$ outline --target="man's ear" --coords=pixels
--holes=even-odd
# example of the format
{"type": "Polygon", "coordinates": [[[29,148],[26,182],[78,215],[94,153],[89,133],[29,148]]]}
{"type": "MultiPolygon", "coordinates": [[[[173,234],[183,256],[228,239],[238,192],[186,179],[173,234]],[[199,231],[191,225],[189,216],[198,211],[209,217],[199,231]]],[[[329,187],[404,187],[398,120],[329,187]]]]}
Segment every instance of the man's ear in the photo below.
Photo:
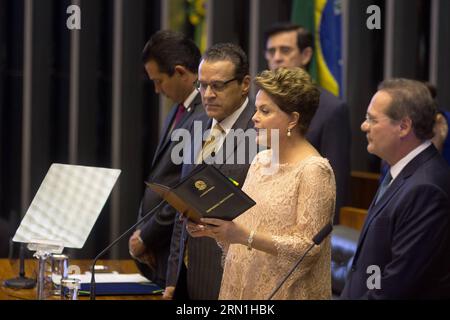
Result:
{"type": "Polygon", "coordinates": [[[311,62],[313,54],[313,49],[310,47],[306,47],[306,48],[300,51],[301,61],[303,67],[305,67],[311,62]]]}
{"type": "Polygon", "coordinates": [[[413,130],[412,125],[412,120],[408,117],[406,117],[400,120],[400,138],[403,138],[409,135],[412,130],[413,130]]]}
{"type": "Polygon", "coordinates": [[[250,90],[251,79],[249,75],[248,75],[244,77],[241,84],[242,85],[242,89],[243,95],[244,96],[248,95],[250,90]]]}
{"type": "Polygon", "coordinates": [[[178,75],[183,76],[187,74],[187,70],[184,66],[178,65],[176,65],[174,69],[175,73],[180,74],[178,75]]]}

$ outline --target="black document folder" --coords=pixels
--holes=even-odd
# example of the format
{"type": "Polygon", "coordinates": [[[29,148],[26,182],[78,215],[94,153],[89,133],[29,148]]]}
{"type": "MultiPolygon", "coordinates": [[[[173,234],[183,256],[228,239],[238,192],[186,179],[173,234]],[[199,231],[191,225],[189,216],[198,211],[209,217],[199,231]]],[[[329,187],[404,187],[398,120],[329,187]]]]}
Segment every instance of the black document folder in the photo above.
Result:
{"type": "Polygon", "coordinates": [[[204,164],[199,166],[189,175],[181,180],[177,185],[172,188],[156,183],[146,182],[146,185],[153,191],[158,194],[179,212],[194,222],[199,223],[201,218],[216,218],[224,220],[232,220],[256,204],[251,198],[240,189],[232,179],[225,176],[214,166],[204,164]]]}

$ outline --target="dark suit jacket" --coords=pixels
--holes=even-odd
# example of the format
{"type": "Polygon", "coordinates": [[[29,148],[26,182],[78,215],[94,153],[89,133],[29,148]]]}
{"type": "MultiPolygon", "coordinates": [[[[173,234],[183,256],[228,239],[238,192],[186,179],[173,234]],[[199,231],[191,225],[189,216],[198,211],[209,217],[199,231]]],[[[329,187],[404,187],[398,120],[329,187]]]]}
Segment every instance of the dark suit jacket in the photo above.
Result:
{"type": "Polygon", "coordinates": [[[346,204],[346,201],[349,187],[350,171],[351,132],[350,123],[349,112],[345,103],[324,89],[320,88],[321,95],[318,108],[312,120],[306,136],[307,140],[319,151],[322,156],[328,159],[334,171],[336,183],[336,213],[333,221],[337,224],[339,220],[339,209],[346,204]]]}
{"type": "MultiPolygon", "coordinates": [[[[357,250],[341,297],[347,299],[413,299],[450,298],[450,169],[433,145],[415,157],[393,181],[376,205],[372,204],[360,236],[357,250]],[[367,282],[369,277],[374,275],[374,271],[367,271],[368,267],[373,265],[378,266],[381,272],[380,289],[368,289],[367,282]]],[[[368,284],[377,284],[371,277],[368,284]]]]}
{"type": "MultiPolygon", "coordinates": [[[[222,252],[215,240],[207,237],[201,238],[193,238],[189,236],[186,230],[186,221],[181,221],[177,218],[173,231],[170,256],[168,264],[167,286],[176,286],[183,261],[185,246],[187,243],[188,255],[187,282],[187,288],[190,299],[206,299],[210,300],[217,299],[220,289],[223,270],[221,263],[222,252]]],[[[250,163],[254,159],[246,159],[245,164],[226,164],[224,159],[229,159],[235,156],[235,151],[238,145],[248,144],[248,139],[240,139],[236,144],[234,149],[226,150],[226,142],[229,136],[227,136],[222,146],[223,152],[219,151],[217,157],[223,157],[219,161],[223,164],[212,164],[217,168],[225,175],[234,179],[242,186],[245,180],[250,163]]],[[[254,113],[254,104],[249,102],[247,106],[233,126],[233,129],[244,129],[253,128],[254,125],[251,119],[254,113]]],[[[196,166],[193,164],[183,165],[183,176],[187,175],[196,166]]],[[[210,128],[212,120],[205,117],[203,119],[203,131],[210,128]]],[[[200,150],[193,150],[191,160],[195,159],[200,150]]]]}
{"type": "MultiPolygon", "coordinates": [[[[136,262],[140,270],[145,276],[164,288],[167,269],[167,261],[170,249],[170,244],[174,220],[176,215],[176,211],[168,205],[164,205],[149,217],[144,224],[140,225],[141,237],[148,250],[153,254],[156,259],[156,266],[155,270],[150,269],[147,265],[136,262]]],[[[171,126],[174,120],[177,110],[178,105],[174,105],[165,121],[161,137],[154,156],[150,173],[148,177],[148,181],[158,182],[168,186],[173,186],[180,180],[182,164],[175,165],[171,159],[171,152],[174,146],[179,143],[175,141],[171,141],[171,126]]],[[[185,128],[189,128],[193,120],[204,113],[204,109],[201,102],[201,95],[198,93],[181,120],[174,129],[185,128]]],[[[139,219],[143,216],[158,204],[162,199],[148,188],[146,188],[139,210],[139,219]]]]}

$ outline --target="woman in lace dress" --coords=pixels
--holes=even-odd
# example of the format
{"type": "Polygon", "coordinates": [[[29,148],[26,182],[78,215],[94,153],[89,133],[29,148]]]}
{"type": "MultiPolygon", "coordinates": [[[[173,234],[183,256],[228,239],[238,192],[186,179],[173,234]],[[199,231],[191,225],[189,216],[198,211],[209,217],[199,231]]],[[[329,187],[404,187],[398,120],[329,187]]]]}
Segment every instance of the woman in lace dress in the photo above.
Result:
{"type": "MultiPolygon", "coordinates": [[[[319,91],[311,82],[309,75],[300,68],[271,71],[263,71],[254,81],[260,89],[256,98],[256,110],[253,120],[258,131],[257,142],[273,148],[261,152],[256,156],[249,170],[243,189],[257,204],[231,222],[217,219],[203,219],[204,226],[189,225],[188,229],[193,237],[206,236],[214,238],[224,250],[224,271],[219,299],[267,299],[275,287],[312,243],[312,238],[324,226],[332,221],[335,202],[335,182],[333,172],[329,164],[304,137],[311,120],[318,106],[319,98],[319,91]],[[279,130],[279,165],[276,170],[272,170],[274,163],[272,151],[276,153],[276,146],[271,140],[271,132],[274,128],[279,130]]],[[[331,258],[329,236],[322,243],[309,252],[300,266],[289,278],[273,299],[329,299],[331,295],[331,281],[330,268],[331,258]]]]}

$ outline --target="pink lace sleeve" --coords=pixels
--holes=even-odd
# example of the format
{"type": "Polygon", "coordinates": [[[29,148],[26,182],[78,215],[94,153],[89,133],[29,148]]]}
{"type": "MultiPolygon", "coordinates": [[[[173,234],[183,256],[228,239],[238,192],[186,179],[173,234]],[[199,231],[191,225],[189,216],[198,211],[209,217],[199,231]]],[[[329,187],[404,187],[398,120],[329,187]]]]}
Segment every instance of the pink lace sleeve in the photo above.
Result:
{"type": "MultiPolygon", "coordinates": [[[[317,232],[324,226],[331,221],[333,216],[335,203],[335,186],[334,175],[331,168],[324,160],[311,162],[305,165],[298,178],[301,181],[298,192],[296,224],[282,234],[271,235],[278,252],[277,261],[283,268],[287,264],[292,265],[299,257],[303,255],[312,243],[312,239],[317,232]]],[[[308,254],[303,261],[299,276],[303,273],[307,273],[314,264],[323,245],[313,248],[308,254]]]]}

